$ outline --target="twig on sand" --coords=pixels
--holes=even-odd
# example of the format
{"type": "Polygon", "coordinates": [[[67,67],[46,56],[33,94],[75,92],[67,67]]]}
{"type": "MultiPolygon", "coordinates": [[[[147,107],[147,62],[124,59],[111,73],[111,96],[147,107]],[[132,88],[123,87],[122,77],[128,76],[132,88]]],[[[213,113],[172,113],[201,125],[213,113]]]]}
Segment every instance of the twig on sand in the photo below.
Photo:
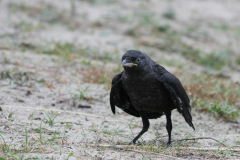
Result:
{"type": "MultiPolygon", "coordinates": [[[[105,121],[116,122],[128,123],[129,124],[141,127],[142,126],[128,121],[123,120],[119,120],[111,118],[112,117],[107,117],[91,114],[79,112],[70,111],[66,110],[51,109],[41,108],[35,108],[20,106],[0,105],[2,106],[0,107],[16,108],[21,109],[25,109],[42,110],[53,111],[66,113],[70,113],[82,115],[89,116],[93,117],[104,118],[105,121]]],[[[190,140],[205,139],[210,139],[215,141],[225,146],[225,148],[203,148],[185,147],[178,147],[178,149],[185,150],[187,149],[192,150],[212,151],[224,151],[228,150],[238,152],[240,152],[240,149],[236,148],[226,148],[226,145],[219,141],[213,138],[209,137],[200,137],[198,138],[185,139],[177,140],[178,141],[190,140]]],[[[117,147],[124,148],[131,148],[134,146],[128,145],[115,145],[115,148],[117,147]]],[[[147,149],[147,148],[156,149],[154,150],[158,149],[158,147],[152,146],[143,146],[147,149]]],[[[100,144],[99,147],[114,147],[113,145],[104,145],[100,144]]]]}
{"type": "Polygon", "coordinates": [[[181,158],[175,157],[173,156],[160,153],[156,153],[148,151],[137,150],[137,148],[136,150],[137,146],[131,145],[114,145],[102,144],[94,145],[96,144],[91,144],[88,146],[97,147],[105,147],[109,148],[111,147],[119,149],[127,149],[129,151],[141,153],[149,153],[153,154],[157,156],[166,157],[179,160],[184,160],[181,158]]]}
{"type": "MultiPolygon", "coordinates": [[[[10,129],[12,140],[14,138],[12,130],[10,126],[5,126],[8,127],[10,129]]],[[[3,111],[2,111],[8,121],[9,117],[10,116],[6,116],[8,115],[3,111]]],[[[0,104],[0,108],[2,107],[0,104]]],[[[3,109],[1,109],[1,110],[2,110],[3,109]]]]}
{"type": "Polygon", "coordinates": [[[38,110],[53,111],[66,113],[70,113],[82,115],[93,117],[103,118],[105,121],[114,122],[127,123],[135,126],[142,127],[142,125],[141,125],[127,121],[123,120],[118,120],[110,117],[106,117],[92,114],[85,113],[81,112],[77,112],[65,110],[52,109],[40,108],[34,108],[30,107],[18,106],[2,105],[1,107],[15,108],[22,109],[29,109],[38,110]]]}
{"type": "Polygon", "coordinates": [[[141,153],[149,153],[153,154],[157,156],[166,157],[173,159],[181,160],[185,160],[184,159],[172,156],[160,153],[157,153],[145,151],[137,150],[130,149],[127,151],[131,151],[141,153]]]}
{"type": "MultiPolygon", "coordinates": [[[[210,151],[229,151],[240,152],[240,148],[225,148],[227,147],[221,148],[205,148],[189,147],[178,147],[178,149],[183,150],[195,150],[210,151]]],[[[90,144],[90,146],[105,147],[111,148],[110,147],[122,149],[127,148],[132,148],[134,149],[139,147],[140,146],[130,145],[117,145],[101,144],[96,145],[94,144],[90,144]]],[[[160,148],[159,147],[153,146],[141,146],[141,148],[148,149],[156,150],[160,148]]]]}
{"type": "Polygon", "coordinates": [[[39,143],[40,144],[42,149],[45,154],[46,154],[45,150],[42,144],[42,143],[36,135],[34,131],[33,134],[37,139],[38,139],[39,143]]]}
{"type": "Polygon", "coordinates": [[[188,147],[179,147],[179,149],[184,150],[189,149],[190,150],[194,150],[209,151],[229,151],[240,152],[240,148],[226,148],[228,147],[220,148],[202,148],[188,147]]]}
{"type": "Polygon", "coordinates": [[[199,138],[194,138],[186,139],[176,140],[177,141],[193,140],[204,139],[210,139],[215,141],[221,144],[226,147],[227,146],[223,143],[213,138],[209,137],[197,137],[199,138]]]}

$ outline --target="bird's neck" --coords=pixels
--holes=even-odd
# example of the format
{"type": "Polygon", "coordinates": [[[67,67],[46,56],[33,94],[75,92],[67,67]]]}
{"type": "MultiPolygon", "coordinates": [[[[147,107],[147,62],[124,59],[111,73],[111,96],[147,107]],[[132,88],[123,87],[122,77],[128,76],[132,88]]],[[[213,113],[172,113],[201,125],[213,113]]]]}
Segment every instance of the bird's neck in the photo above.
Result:
{"type": "Polygon", "coordinates": [[[144,66],[144,68],[140,70],[130,69],[132,68],[126,69],[124,69],[126,75],[130,76],[131,77],[141,77],[146,75],[149,74],[152,69],[149,65],[145,65],[147,66],[144,66]]]}

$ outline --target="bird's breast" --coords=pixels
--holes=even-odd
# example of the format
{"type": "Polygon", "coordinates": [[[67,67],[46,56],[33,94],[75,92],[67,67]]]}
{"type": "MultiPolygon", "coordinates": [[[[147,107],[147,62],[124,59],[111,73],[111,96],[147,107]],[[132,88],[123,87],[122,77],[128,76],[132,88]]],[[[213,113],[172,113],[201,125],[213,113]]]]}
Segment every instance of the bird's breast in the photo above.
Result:
{"type": "Polygon", "coordinates": [[[127,79],[123,80],[123,86],[129,97],[133,106],[134,106],[136,110],[142,111],[153,112],[164,112],[165,109],[172,106],[172,101],[168,92],[162,83],[158,81],[152,77],[149,76],[149,78],[143,77],[132,79],[127,79]]]}

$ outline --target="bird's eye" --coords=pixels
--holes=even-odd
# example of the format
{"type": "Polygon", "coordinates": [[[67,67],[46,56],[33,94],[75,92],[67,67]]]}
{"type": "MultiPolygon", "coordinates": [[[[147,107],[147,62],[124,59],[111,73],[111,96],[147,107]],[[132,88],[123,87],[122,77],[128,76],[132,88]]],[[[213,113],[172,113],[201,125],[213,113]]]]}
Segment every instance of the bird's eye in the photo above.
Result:
{"type": "Polygon", "coordinates": [[[135,61],[140,62],[140,58],[139,58],[135,61]]]}

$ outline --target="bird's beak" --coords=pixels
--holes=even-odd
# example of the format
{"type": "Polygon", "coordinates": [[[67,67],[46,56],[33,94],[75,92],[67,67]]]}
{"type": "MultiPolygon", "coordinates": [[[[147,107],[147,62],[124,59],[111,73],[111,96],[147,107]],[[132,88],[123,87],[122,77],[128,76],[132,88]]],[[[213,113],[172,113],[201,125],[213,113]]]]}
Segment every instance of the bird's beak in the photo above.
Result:
{"type": "Polygon", "coordinates": [[[123,68],[124,67],[129,67],[136,66],[138,65],[131,62],[132,63],[126,63],[128,62],[124,59],[121,64],[123,68]]]}

